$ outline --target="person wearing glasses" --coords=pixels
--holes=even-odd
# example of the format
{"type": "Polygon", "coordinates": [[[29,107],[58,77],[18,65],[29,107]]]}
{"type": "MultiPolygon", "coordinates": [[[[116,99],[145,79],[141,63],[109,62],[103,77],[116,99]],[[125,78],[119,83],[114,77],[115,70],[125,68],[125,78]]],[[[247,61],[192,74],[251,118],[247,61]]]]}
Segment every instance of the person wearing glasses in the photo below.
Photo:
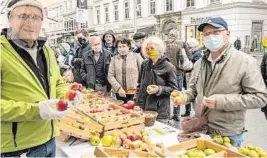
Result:
{"type": "Polygon", "coordinates": [[[9,7],[8,18],[10,28],[2,30],[0,38],[1,62],[1,157],[19,157],[24,154],[28,157],[55,157],[56,146],[55,145],[55,137],[59,135],[57,127],[56,120],[63,118],[66,114],[67,110],[62,112],[56,110],[55,106],[59,99],[64,98],[67,88],[61,76],[53,50],[45,44],[45,39],[38,37],[40,32],[43,21],[43,14],[41,2],[34,0],[11,0],[7,7],[9,7]]]}
{"type": "Polygon", "coordinates": [[[170,94],[173,90],[178,88],[177,86],[176,71],[175,67],[171,64],[169,60],[165,55],[165,45],[163,41],[157,37],[150,37],[146,39],[143,45],[143,49],[144,55],[147,59],[142,62],[140,74],[138,78],[138,84],[136,92],[134,99],[137,105],[141,107],[145,111],[154,111],[158,112],[158,117],[159,121],[167,122],[165,120],[170,118],[170,94]]]}
{"type": "Polygon", "coordinates": [[[223,136],[229,136],[233,145],[239,147],[243,141],[243,133],[245,130],[245,118],[247,109],[251,109],[260,108],[266,105],[267,101],[267,92],[261,74],[259,66],[254,58],[247,54],[237,50],[230,42],[230,32],[226,21],[220,17],[210,17],[203,22],[198,28],[199,32],[203,32],[204,44],[207,49],[204,53],[203,57],[196,62],[191,76],[189,89],[179,93],[185,98],[184,103],[196,101],[195,102],[196,117],[200,117],[203,109],[207,109],[208,129],[208,134],[212,135],[216,134],[220,134],[223,136]]]}

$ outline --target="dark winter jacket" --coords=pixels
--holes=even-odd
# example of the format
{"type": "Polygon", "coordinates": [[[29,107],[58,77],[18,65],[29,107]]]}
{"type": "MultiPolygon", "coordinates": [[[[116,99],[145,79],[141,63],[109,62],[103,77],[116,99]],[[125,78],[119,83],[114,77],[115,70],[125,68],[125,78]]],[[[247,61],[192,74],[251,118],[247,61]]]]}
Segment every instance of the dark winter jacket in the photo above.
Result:
{"type": "MultiPolygon", "coordinates": [[[[96,64],[97,64],[94,58],[92,50],[88,52],[84,54],[83,53],[83,57],[81,69],[81,74],[82,78],[86,83],[86,87],[88,88],[95,89],[96,79],[96,64]]],[[[104,49],[102,49],[102,54],[101,54],[104,59],[103,64],[104,74],[103,72],[104,78],[103,86],[106,85],[108,86],[108,91],[109,91],[111,87],[110,86],[107,79],[109,67],[110,62],[111,58],[110,52],[104,49]]]]}
{"type": "Polygon", "coordinates": [[[238,50],[242,49],[241,48],[241,41],[242,40],[238,39],[234,42],[234,47],[238,50]]]}
{"type": "Polygon", "coordinates": [[[266,87],[267,85],[267,53],[265,53],[262,60],[261,65],[261,71],[266,87]]]}
{"type": "Polygon", "coordinates": [[[202,57],[202,49],[200,48],[191,54],[193,55],[192,59],[193,64],[194,63],[199,59],[202,57]]]}
{"type": "Polygon", "coordinates": [[[117,55],[117,51],[115,47],[115,45],[116,39],[113,31],[111,30],[109,30],[105,32],[102,38],[102,43],[104,44],[102,44],[104,49],[108,50],[111,54],[113,56],[117,55]],[[110,45],[110,47],[106,45],[105,36],[108,35],[112,35],[113,37],[113,43],[111,47],[110,45]]]}
{"type": "Polygon", "coordinates": [[[153,65],[151,60],[146,60],[142,63],[140,75],[139,75],[137,91],[135,95],[136,100],[136,104],[146,111],[157,111],[158,113],[158,118],[162,118],[165,119],[169,117],[170,115],[170,93],[175,89],[177,89],[176,71],[174,66],[170,63],[167,57],[163,57],[154,65],[153,65]],[[151,94],[151,95],[146,92],[147,86],[149,86],[150,85],[156,85],[160,87],[160,90],[158,94],[151,94]]]}
{"type": "Polygon", "coordinates": [[[83,54],[84,54],[90,51],[91,49],[91,47],[89,43],[86,43],[85,45],[78,48],[74,57],[73,58],[71,63],[73,67],[73,70],[74,82],[80,83],[84,85],[85,86],[86,84],[84,80],[82,78],[80,72],[82,61],[83,54]]]}

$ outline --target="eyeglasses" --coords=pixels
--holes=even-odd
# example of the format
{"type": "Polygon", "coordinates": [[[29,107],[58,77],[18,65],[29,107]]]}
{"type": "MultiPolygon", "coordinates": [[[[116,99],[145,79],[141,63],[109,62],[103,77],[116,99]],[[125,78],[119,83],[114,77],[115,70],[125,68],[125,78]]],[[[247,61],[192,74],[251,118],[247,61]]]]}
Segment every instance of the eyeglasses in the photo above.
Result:
{"type": "Polygon", "coordinates": [[[209,32],[203,32],[203,36],[206,37],[212,34],[213,35],[219,35],[220,33],[221,32],[226,30],[224,29],[216,29],[218,30],[214,30],[209,32]]]}
{"type": "Polygon", "coordinates": [[[25,14],[22,14],[18,15],[14,15],[14,16],[18,17],[19,20],[27,21],[25,20],[30,19],[36,22],[40,22],[44,19],[40,16],[35,14],[28,14],[30,15],[25,14]]]}

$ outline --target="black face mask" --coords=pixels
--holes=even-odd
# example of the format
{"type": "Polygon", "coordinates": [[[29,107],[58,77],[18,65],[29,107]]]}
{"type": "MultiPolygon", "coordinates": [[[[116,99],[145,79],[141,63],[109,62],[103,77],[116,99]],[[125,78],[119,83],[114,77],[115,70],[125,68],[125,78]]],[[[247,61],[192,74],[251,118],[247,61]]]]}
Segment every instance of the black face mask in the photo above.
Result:
{"type": "Polygon", "coordinates": [[[79,38],[78,41],[81,45],[84,45],[86,42],[87,41],[83,38],[79,38]]]}

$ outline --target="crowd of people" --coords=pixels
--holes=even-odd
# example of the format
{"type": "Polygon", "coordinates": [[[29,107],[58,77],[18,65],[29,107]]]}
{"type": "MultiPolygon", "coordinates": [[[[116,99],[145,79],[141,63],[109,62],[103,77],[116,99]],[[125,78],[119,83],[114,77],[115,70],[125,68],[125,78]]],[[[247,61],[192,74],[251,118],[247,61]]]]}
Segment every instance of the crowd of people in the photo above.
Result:
{"type": "Polygon", "coordinates": [[[182,116],[190,116],[191,103],[195,112],[195,117],[200,117],[205,110],[208,123],[208,134],[218,133],[224,136],[229,136],[233,145],[240,146],[243,141],[243,134],[245,130],[245,114],[247,109],[262,108],[266,115],[267,94],[266,87],[267,75],[266,71],[267,55],[265,54],[260,68],[255,59],[251,56],[239,50],[239,43],[231,44],[230,39],[230,32],[226,21],[220,17],[211,17],[198,26],[198,31],[202,32],[205,49],[201,47],[196,39],[188,39],[187,42],[179,40],[177,30],[170,30],[167,42],[157,37],[147,37],[144,33],[136,32],[131,40],[125,37],[117,38],[112,30],[107,31],[102,37],[96,34],[90,36],[86,30],[78,30],[75,35],[79,45],[77,50],[72,43],[62,43],[53,50],[45,43],[45,39],[39,37],[44,14],[41,3],[35,0],[12,0],[8,5],[9,10],[8,17],[10,28],[2,30],[0,39],[1,45],[1,124],[1,156],[6,157],[12,156],[16,157],[25,153],[29,157],[55,157],[55,136],[58,135],[56,120],[62,118],[66,115],[66,111],[58,111],[53,107],[59,99],[64,98],[67,89],[66,81],[80,83],[87,88],[103,92],[125,102],[132,100],[145,111],[150,110],[158,112],[158,119],[173,119],[180,122],[180,106],[186,104],[186,113],[182,116]],[[170,96],[174,90],[183,98],[181,105],[176,105],[172,107],[170,96]]]}

